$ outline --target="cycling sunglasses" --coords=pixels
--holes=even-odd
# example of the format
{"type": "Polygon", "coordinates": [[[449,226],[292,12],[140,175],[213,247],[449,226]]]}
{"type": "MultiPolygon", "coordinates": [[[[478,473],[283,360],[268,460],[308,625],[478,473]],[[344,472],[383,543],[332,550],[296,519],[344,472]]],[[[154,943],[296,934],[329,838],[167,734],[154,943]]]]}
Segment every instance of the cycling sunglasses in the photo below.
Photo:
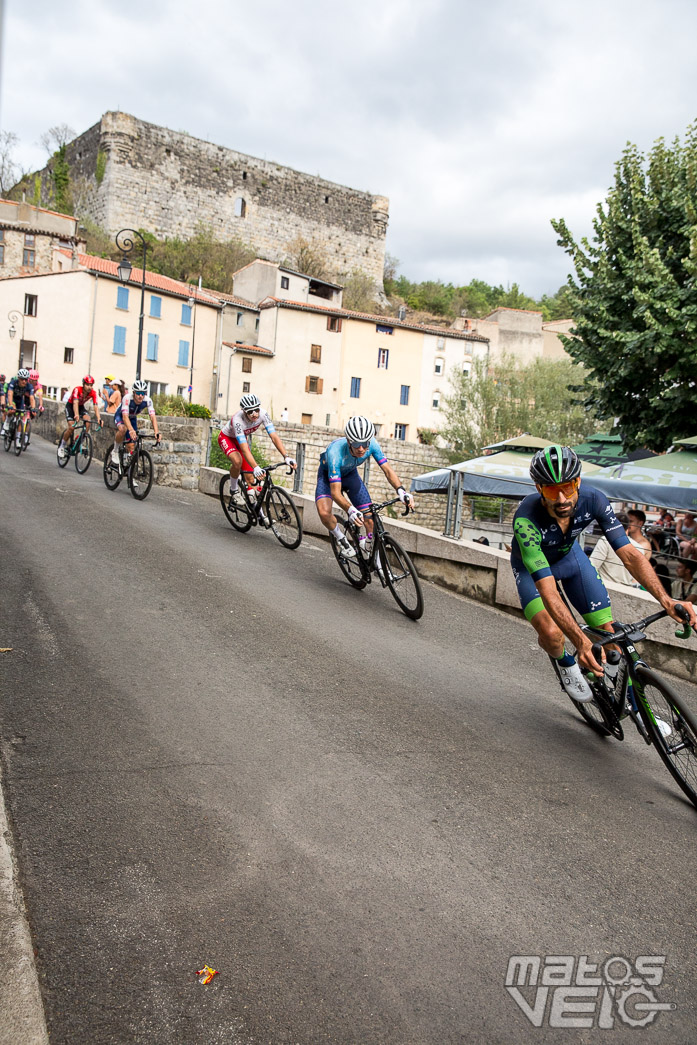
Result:
{"type": "Polygon", "coordinates": [[[556,484],[541,485],[540,489],[544,498],[553,501],[557,499],[560,493],[567,497],[571,497],[578,489],[581,478],[577,478],[568,482],[556,484]]]}
{"type": "Polygon", "coordinates": [[[360,443],[349,441],[350,447],[355,450],[366,450],[369,446],[371,442],[360,443]]]}

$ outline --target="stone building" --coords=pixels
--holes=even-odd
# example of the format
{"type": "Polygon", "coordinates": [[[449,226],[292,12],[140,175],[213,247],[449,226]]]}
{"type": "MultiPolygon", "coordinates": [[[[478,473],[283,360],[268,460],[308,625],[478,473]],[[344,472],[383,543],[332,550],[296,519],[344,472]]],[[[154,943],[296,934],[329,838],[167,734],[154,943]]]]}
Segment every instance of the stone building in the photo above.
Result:
{"type": "MultiPolygon", "coordinates": [[[[149,123],[123,112],[106,112],[100,121],[69,144],[65,151],[74,182],[86,190],[84,212],[112,235],[126,227],[146,229],[159,237],[190,237],[201,224],[212,229],[219,239],[238,238],[254,247],[259,255],[281,261],[288,256],[299,236],[319,247],[335,273],[361,269],[370,275],[381,290],[389,206],[388,198],[356,190],[269,161],[256,158],[149,123]]],[[[51,189],[51,174],[46,167],[40,174],[47,199],[51,189]]]]}
{"type": "Polygon", "coordinates": [[[30,275],[42,272],[59,271],[72,266],[74,256],[85,247],[76,218],[23,202],[0,199],[0,279],[30,275]]]}

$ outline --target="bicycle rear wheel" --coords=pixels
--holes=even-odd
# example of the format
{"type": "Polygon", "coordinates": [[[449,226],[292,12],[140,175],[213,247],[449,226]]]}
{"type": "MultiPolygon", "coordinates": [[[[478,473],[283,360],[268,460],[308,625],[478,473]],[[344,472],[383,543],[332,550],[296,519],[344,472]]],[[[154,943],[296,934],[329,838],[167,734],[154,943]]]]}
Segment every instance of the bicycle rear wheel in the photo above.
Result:
{"type": "Polygon", "coordinates": [[[419,579],[414,566],[409,556],[396,539],[389,534],[382,534],[379,554],[385,581],[393,597],[403,612],[413,620],[418,620],[422,616],[424,607],[423,595],[419,579]]]}
{"type": "Polygon", "coordinates": [[[84,432],[80,441],[76,449],[74,460],[76,469],[79,474],[84,474],[90,466],[93,454],[93,441],[90,432],[84,432]]]}
{"type": "Polygon", "coordinates": [[[238,495],[239,503],[231,499],[230,484],[230,474],[221,476],[219,491],[219,497],[226,517],[232,526],[239,532],[246,532],[252,527],[252,516],[243,498],[243,494],[240,488],[238,495]]]}
{"type": "Polygon", "coordinates": [[[147,497],[153,484],[154,472],[152,458],[149,452],[143,449],[137,449],[134,454],[128,470],[128,486],[134,498],[142,501],[147,497]]]}
{"type": "Polygon", "coordinates": [[[645,692],[637,694],[637,701],[642,719],[660,757],[675,780],[693,804],[697,807],[697,716],[689,709],[681,696],[652,669],[643,664],[636,664],[636,674],[645,692]]]}
{"type": "Polygon", "coordinates": [[[31,419],[27,420],[23,435],[22,444],[22,450],[26,451],[30,441],[31,431],[31,419]]]}
{"type": "Polygon", "coordinates": [[[344,519],[338,519],[350,544],[355,553],[355,558],[346,558],[341,552],[336,538],[332,535],[331,540],[332,551],[343,574],[352,586],[359,590],[364,589],[368,581],[367,571],[355,532],[344,519]]]}
{"type": "Polygon", "coordinates": [[[103,465],[103,476],[105,484],[109,490],[115,490],[121,482],[122,476],[119,466],[111,461],[111,455],[115,445],[112,442],[105,455],[103,465]]]}
{"type": "Polygon", "coordinates": [[[23,424],[20,422],[17,426],[15,431],[14,450],[16,456],[20,455],[22,451],[24,442],[24,431],[23,424]]]}
{"type": "Polygon", "coordinates": [[[5,452],[9,452],[13,440],[14,432],[12,425],[10,425],[7,431],[4,435],[4,446],[5,452]]]}
{"type": "Polygon", "coordinates": [[[298,547],[302,539],[302,526],[299,514],[292,499],[285,489],[279,487],[271,486],[266,502],[266,506],[272,530],[279,541],[283,546],[291,550],[298,547]]]}

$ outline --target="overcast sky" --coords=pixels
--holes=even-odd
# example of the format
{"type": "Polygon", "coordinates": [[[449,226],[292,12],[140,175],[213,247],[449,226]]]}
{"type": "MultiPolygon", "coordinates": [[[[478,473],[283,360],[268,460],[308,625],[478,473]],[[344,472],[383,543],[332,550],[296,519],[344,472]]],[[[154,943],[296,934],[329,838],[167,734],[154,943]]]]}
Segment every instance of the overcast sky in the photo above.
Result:
{"type": "Polygon", "coordinates": [[[460,284],[477,277],[491,283],[514,283],[534,296],[556,292],[569,268],[548,220],[564,216],[575,235],[590,232],[594,210],[612,182],[614,165],[628,139],[646,151],[660,135],[672,141],[697,117],[697,3],[692,0],[387,0],[354,0],[337,5],[305,0],[197,0],[145,0],[139,4],[100,0],[5,0],[0,93],[0,126],[19,135],[18,160],[29,169],[44,166],[46,155],[38,141],[45,129],[64,122],[79,133],[96,123],[104,111],[121,109],[142,119],[391,199],[387,250],[399,260],[399,271],[413,280],[438,278],[460,284]]]}

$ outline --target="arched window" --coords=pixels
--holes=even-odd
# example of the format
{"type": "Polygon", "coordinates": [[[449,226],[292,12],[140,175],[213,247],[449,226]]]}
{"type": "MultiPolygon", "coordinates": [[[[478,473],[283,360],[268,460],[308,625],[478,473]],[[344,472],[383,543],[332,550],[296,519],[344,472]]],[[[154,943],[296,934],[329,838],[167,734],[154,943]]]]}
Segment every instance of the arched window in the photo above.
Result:
{"type": "Polygon", "coordinates": [[[444,371],[444,359],[441,357],[435,357],[434,373],[437,375],[442,375],[444,371]]]}
{"type": "Polygon", "coordinates": [[[436,410],[440,410],[441,391],[437,390],[432,393],[432,408],[436,410]]]}
{"type": "Polygon", "coordinates": [[[246,217],[246,202],[243,197],[238,197],[235,201],[234,216],[244,218],[246,217]]]}

